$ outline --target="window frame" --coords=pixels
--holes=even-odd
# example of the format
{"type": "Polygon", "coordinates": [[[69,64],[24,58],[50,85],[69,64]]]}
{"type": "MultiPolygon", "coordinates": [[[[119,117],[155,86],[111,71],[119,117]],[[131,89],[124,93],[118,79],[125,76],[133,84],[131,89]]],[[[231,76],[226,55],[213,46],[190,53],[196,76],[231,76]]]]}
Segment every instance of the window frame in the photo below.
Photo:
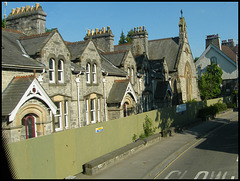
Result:
{"type": "Polygon", "coordinates": [[[101,104],[100,106],[101,102],[100,98],[97,98],[97,116],[98,120],[96,121],[101,122],[101,104]]]}
{"type": "Polygon", "coordinates": [[[68,114],[69,116],[68,111],[69,113],[68,108],[68,101],[66,100],[64,100],[64,114],[65,128],[68,129],[69,129],[68,114]]]}
{"type": "Polygon", "coordinates": [[[90,110],[91,120],[91,124],[94,123],[96,123],[96,98],[92,98],[91,100],[90,98],[90,110]]]}
{"type": "Polygon", "coordinates": [[[86,68],[86,83],[89,84],[91,83],[91,79],[90,75],[91,71],[91,64],[88,62],[87,61],[86,68]]]}
{"type": "Polygon", "coordinates": [[[55,59],[54,58],[50,58],[49,60],[49,83],[55,83],[55,59]],[[52,63],[52,68],[50,68],[50,60],[52,63]],[[52,77],[52,81],[50,78],[50,77],[52,77]]]}
{"type": "Polygon", "coordinates": [[[59,117],[57,119],[59,123],[59,127],[57,129],[56,126],[56,121],[55,123],[56,119],[54,121],[54,125],[56,133],[58,131],[62,131],[63,130],[63,126],[62,122],[63,124],[62,119],[62,102],[60,101],[58,102],[54,102],[56,106],[57,106],[57,112],[59,109],[59,114],[56,113],[55,118],[57,117],[59,117]],[[58,103],[58,107],[56,104],[56,103],[58,103]]]}
{"type": "Polygon", "coordinates": [[[58,62],[57,70],[58,74],[57,73],[58,77],[58,82],[60,83],[64,83],[64,61],[61,59],[59,59],[58,62]],[[60,68],[62,69],[59,69],[59,64],[62,66],[60,68]],[[60,72],[60,77],[59,75],[60,72]]]}
{"type": "Polygon", "coordinates": [[[92,82],[95,84],[97,84],[97,65],[95,62],[92,66],[92,82]]]}

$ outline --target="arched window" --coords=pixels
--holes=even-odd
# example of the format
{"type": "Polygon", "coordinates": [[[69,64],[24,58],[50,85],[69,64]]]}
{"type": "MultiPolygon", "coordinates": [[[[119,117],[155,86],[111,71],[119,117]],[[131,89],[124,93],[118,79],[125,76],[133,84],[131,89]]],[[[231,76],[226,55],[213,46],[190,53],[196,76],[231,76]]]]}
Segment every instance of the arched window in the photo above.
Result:
{"type": "Polygon", "coordinates": [[[37,136],[36,132],[35,117],[31,114],[27,114],[29,115],[24,116],[22,120],[22,124],[23,126],[21,136],[23,139],[27,139],[36,137],[37,136]]]}
{"type": "Polygon", "coordinates": [[[50,58],[49,63],[49,82],[51,83],[55,83],[55,60],[52,58],[50,58]]]}
{"type": "Polygon", "coordinates": [[[90,83],[90,63],[87,63],[86,68],[86,82],[89,83],[90,83]]]}
{"type": "Polygon", "coordinates": [[[58,81],[59,83],[63,83],[64,82],[63,78],[64,80],[63,71],[63,60],[58,60],[58,81]]]}
{"type": "Polygon", "coordinates": [[[97,83],[97,65],[95,64],[93,64],[92,71],[93,83],[97,83]]]}

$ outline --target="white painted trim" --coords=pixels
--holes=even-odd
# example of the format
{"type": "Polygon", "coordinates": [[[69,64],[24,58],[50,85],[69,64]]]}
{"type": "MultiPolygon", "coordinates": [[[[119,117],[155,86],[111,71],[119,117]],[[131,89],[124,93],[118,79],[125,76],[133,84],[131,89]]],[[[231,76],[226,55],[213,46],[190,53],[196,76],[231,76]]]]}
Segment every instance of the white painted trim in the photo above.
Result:
{"type": "Polygon", "coordinates": [[[129,82],[127,87],[125,93],[121,102],[121,107],[123,105],[125,97],[127,94],[128,93],[132,94],[136,103],[137,103],[137,97],[133,88],[130,82],[129,82]]]}
{"type": "Polygon", "coordinates": [[[20,108],[25,102],[34,97],[38,98],[45,102],[49,107],[54,115],[56,114],[56,112],[57,108],[53,102],[49,97],[45,91],[37,80],[36,78],[35,78],[30,85],[20,100],[17,105],[10,114],[9,119],[10,122],[14,120],[17,113],[20,108]],[[35,93],[33,92],[32,91],[33,88],[36,88],[36,92],[35,93]]]}

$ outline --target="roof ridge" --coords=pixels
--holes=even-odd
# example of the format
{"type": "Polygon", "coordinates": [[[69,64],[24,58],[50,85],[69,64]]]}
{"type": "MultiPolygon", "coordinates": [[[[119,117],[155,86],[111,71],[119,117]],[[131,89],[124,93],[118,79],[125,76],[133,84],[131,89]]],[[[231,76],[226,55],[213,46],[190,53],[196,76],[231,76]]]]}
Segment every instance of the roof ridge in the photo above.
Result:
{"type": "Polygon", "coordinates": [[[16,80],[24,78],[25,79],[33,77],[35,78],[35,75],[33,74],[29,75],[24,75],[18,76],[14,76],[14,80],[16,80]]]}
{"type": "Polygon", "coordinates": [[[115,45],[114,46],[114,47],[126,45],[129,45],[133,43],[123,43],[125,44],[115,45]]]}
{"type": "Polygon", "coordinates": [[[128,79],[122,79],[118,80],[114,80],[114,82],[128,82],[130,80],[128,79]]]}
{"type": "Polygon", "coordinates": [[[27,39],[40,37],[48,35],[52,33],[52,31],[51,31],[49,32],[48,32],[37,34],[25,36],[19,37],[19,39],[27,39]]]}
{"type": "Polygon", "coordinates": [[[124,53],[128,51],[129,50],[118,50],[120,51],[107,52],[102,52],[102,54],[106,55],[107,54],[111,54],[120,53],[124,53]]]}
{"type": "Polygon", "coordinates": [[[178,38],[178,36],[174,37],[164,38],[160,39],[148,40],[148,42],[154,41],[165,40],[176,38],[178,38]]]}
{"type": "Polygon", "coordinates": [[[88,41],[86,40],[81,40],[83,41],[71,42],[69,41],[65,41],[66,44],[73,44],[84,43],[88,41]]]}
{"type": "Polygon", "coordinates": [[[18,30],[11,29],[7,28],[3,28],[2,26],[2,30],[16,33],[22,34],[24,33],[18,30]]]}

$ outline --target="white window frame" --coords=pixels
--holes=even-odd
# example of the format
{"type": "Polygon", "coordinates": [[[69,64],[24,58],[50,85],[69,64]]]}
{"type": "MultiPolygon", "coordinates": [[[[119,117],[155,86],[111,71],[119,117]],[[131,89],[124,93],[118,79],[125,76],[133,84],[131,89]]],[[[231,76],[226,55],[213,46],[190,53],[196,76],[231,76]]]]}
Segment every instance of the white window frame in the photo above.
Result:
{"type": "Polygon", "coordinates": [[[90,71],[91,65],[92,64],[88,63],[86,65],[86,81],[89,85],[90,81],[90,71]]]}
{"type": "Polygon", "coordinates": [[[65,124],[65,128],[68,129],[69,129],[68,116],[68,102],[69,101],[65,100],[65,111],[64,109],[65,113],[64,111],[65,124]]]}
{"type": "Polygon", "coordinates": [[[85,112],[86,110],[86,125],[89,125],[89,112],[88,99],[85,101],[85,107],[86,105],[85,110],[86,108],[85,112]]]}
{"type": "Polygon", "coordinates": [[[97,67],[96,63],[94,63],[92,69],[93,83],[97,84],[95,83],[97,83],[97,67]]]}
{"type": "Polygon", "coordinates": [[[91,116],[91,124],[92,123],[96,123],[96,99],[94,98],[92,99],[90,99],[90,111],[92,116],[93,113],[93,120],[91,116]],[[93,108],[92,106],[92,102],[91,102],[93,99],[93,108]]]}
{"type": "Polygon", "coordinates": [[[97,103],[98,111],[97,109],[98,115],[98,122],[102,121],[101,120],[101,111],[100,102],[100,98],[97,99],[97,103]]]}
{"type": "Polygon", "coordinates": [[[127,70],[128,78],[129,80],[130,78],[130,70],[129,66],[127,70]]]}
{"type": "Polygon", "coordinates": [[[50,61],[52,61],[51,64],[52,62],[52,67],[51,69],[49,65],[49,81],[51,83],[55,83],[55,59],[51,58],[49,59],[49,63],[50,65],[50,61]],[[50,80],[50,73],[52,76],[52,80],[50,80]]]}
{"type": "MultiPolygon", "coordinates": [[[[55,117],[59,117],[56,119],[58,119],[59,123],[59,128],[55,128],[55,131],[59,131],[63,130],[62,119],[62,102],[60,101],[61,102],[57,102],[59,106],[59,108],[57,105],[57,109],[59,109],[59,114],[56,114],[55,117]]],[[[54,124],[55,126],[55,121],[54,124]]]]}
{"type": "Polygon", "coordinates": [[[58,60],[58,81],[59,83],[63,83],[64,81],[64,77],[63,74],[64,76],[63,66],[64,68],[63,64],[64,64],[63,60],[59,59],[61,60],[58,60]],[[61,65],[59,70],[59,62],[61,65]],[[60,72],[60,76],[59,78],[59,74],[60,72]]]}

